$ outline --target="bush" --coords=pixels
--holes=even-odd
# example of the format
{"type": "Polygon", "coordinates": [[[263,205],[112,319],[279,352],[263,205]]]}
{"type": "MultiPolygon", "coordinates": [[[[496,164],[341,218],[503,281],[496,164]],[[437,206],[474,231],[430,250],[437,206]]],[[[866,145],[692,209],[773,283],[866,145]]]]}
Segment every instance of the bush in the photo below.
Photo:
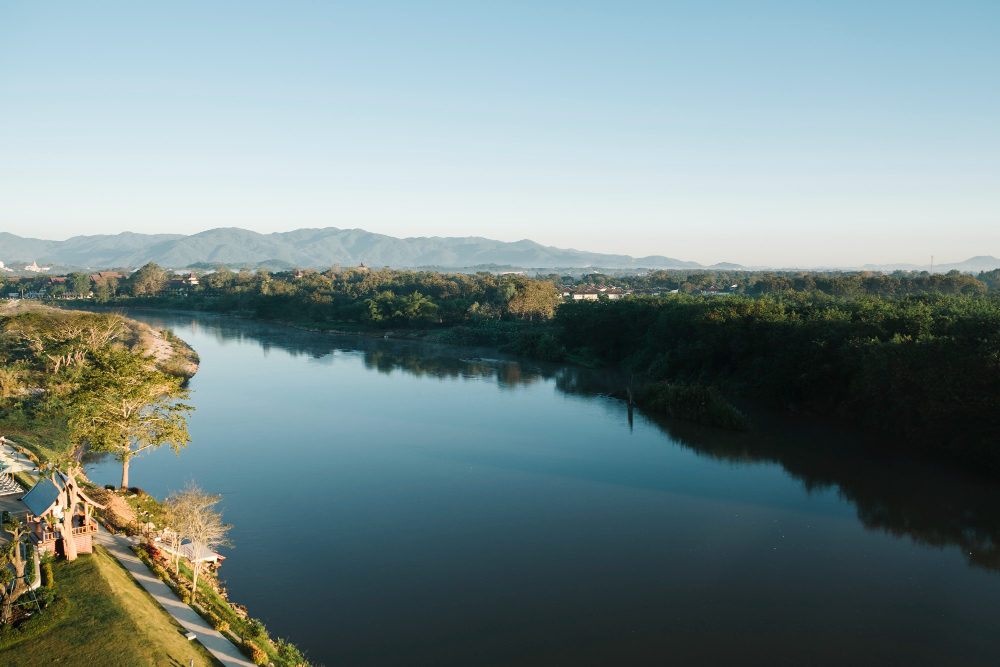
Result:
{"type": "Polygon", "coordinates": [[[51,563],[47,562],[41,565],[41,586],[47,589],[51,589],[54,584],[54,576],[51,563]]]}
{"type": "Polygon", "coordinates": [[[188,589],[182,585],[172,587],[175,593],[184,604],[190,604],[191,598],[190,591],[186,590],[188,589]]]}
{"type": "Polygon", "coordinates": [[[146,543],[145,549],[151,559],[156,560],[160,559],[162,556],[161,552],[158,547],[151,543],[146,543]]]}
{"type": "Polygon", "coordinates": [[[708,425],[732,430],[745,431],[750,429],[750,421],[723,397],[715,387],[706,387],[702,385],[684,385],[665,382],[645,383],[638,391],[637,402],[643,408],[708,425]]]}
{"type": "Polygon", "coordinates": [[[501,351],[546,361],[557,362],[565,359],[567,351],[551,333],[534,330],[522,331],[514,341],[501,347],[501,351]]]}
{"type": "Polygon", "coordinates": [[[46,613],[34,615],[17,626],[7,625],[0,627],[0,650],[35,636],[45,633],[52,625],[66,614],[69,606],[66,598],[61,596],[54,599],[54,603],[48,605],[46,613]]]}
{"type": "Polygon", "coordinates": [[[263,637],[266,633],[265,627],[261,621],[257,619],[250,619],[247,624],[247,633],[250,637],[255,638],[263,637]]]}
{"type": "Polygon", "coordinates": [[[256,665],[263,665],[267,664],[268,658],[266,653],[256,645],[249,641],[244,641],[240,646],[240,651],[256,665]]]}
{"type": "Polygon", "coordinates": [[[230,628],[229,623],[216,617],[212,625],[215,630],[221,633],[229,632],[230,628]]]}
{"type": "Polygon", "coordinates": [[[115,485],[111,484],[107,484],[103,486],[105,487],[104,488],[108,490],[115,491],[116,489],[115,485]]]}
{"type": "Polygon", "coordinates": [[[486,320],[475,323],[471,326],[457,325],[441,337],[442,342],[453,345],[474,346],[497,346],[512,342],[517,338],[518,333],[523,326],[519,323],[494,320],[486,320]]]}
{"type": "Polygon", "coordinates": [[[39,604],[43,609],[53,602],[54,596],[50,589],[46,587],[42,587],[35,590],[35,597],[39,604]]]}

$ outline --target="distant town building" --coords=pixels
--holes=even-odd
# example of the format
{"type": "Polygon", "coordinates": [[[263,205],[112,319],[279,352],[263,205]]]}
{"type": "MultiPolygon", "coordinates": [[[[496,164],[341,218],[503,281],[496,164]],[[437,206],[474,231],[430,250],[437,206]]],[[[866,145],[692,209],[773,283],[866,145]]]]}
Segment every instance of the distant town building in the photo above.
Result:
{"type": "Polygon", "coordinates": [[[125,276],[116,271],[101,271],[97,273],[90,275],[90,279],[92,283],[96,283],[109,278],[119,279],[124,279],[125,276]]]}
{"type": "Polygon", "coordinates": [[[197,277],[192,273],[185,277],[179,277],[171,279],[166,287],[166,291],[175,295],[182,296],[187,296],[188,288],[199,284],[197,277]]]}

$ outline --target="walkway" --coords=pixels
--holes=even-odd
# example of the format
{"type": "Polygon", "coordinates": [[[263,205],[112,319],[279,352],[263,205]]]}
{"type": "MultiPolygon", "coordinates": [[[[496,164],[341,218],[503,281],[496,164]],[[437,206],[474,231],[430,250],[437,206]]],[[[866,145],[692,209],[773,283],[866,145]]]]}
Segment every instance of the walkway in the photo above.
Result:
{"type": "Polygon", "coordinates": [[[98,533],[94,534],[94,541],[107,549],[132,575],[141,586],[174,618],[187,630],[196,634],[199,641],[219,660],[226,666],[254,667],[253,663],[241,654],[237,647],[210,626],[189,606],[181,602],[173,593],[168,586],[153,575],[146,566],[130,549],[131,543],[123,536],[110,534],[102,526],[98,533]]]}

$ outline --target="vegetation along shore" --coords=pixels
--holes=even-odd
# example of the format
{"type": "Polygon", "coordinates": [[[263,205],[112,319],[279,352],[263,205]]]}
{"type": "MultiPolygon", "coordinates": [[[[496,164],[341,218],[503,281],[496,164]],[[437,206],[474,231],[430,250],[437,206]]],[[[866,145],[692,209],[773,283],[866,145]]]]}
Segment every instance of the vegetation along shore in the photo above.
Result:
{"type": "Polygon", "coordinates": [[[812,410],[898,434],[937,456],[1000,474],[1000,405],[1000,371],[996,362],[1000,322],[1000,269],[975,274],[912,272],[768,272],[692,269],[572,276],[408,271],[362,267],[277,272],[219,269],[208,273],[175,275],[152,263],[134,272],[95,274],[89,282],[76,274],[50,286],[49,297],[76,297],[112,307],[155,307],[210,311],[271,321],[319,331],[376,331],[463,345],[485,345],[539,360],[625,367],[637,385],[626,395],[642,407],[729,428],[747,428],[747,424],[726,398],[745,395],[770,404],[812,410]],[[680,400],[703,392],[712,410],[693,410],[694,400],[680,400]]]}
{"type": "Polygon", "coordinates": [[[62,661],[104,664],[158,664],[183,658],[183,664],[219,665],[216,654],[184,638],[179,622],[122,568],[121,557],[99,545],[102,530],[131,537],[134,551],[183,603],[190,605],[214,630],[229,639],[232,655],[242,655],[255,664],[288,667],[310,664],[292,643],[270,639],[262,622],[252,619],[245,608],[229,601],[217,577],[218,561],[214,550],[227,545],[229,528],[216,508],[221,499],[192,484],[161,502],[129,483],[129,464],[136,456],[166,445],[178,453],[189,444],[186,417],[192,411],[186,382],[197,371],[198,355],[185,343],[168,332],[157,332],[116,312],[97,313],[55,309],[27,300],[8,301],[0,311],[0,434],[0,466],[9,477],[0,496],[3,525],[0,540],[0,663],[30,666],[62,661]],[[85,450],[109,452],[122,466],[122,486],[98,488],[85,477],[78,461],[85,450]]]}

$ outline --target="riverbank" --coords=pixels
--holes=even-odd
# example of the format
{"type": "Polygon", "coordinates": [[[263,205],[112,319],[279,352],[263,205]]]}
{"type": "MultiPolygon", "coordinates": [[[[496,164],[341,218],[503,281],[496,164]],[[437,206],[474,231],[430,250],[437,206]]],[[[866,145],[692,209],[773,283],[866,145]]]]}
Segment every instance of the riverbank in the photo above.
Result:
{"type": "Polygon", "coordinates": [[[52,563],[53,583],[50,602],[43,612],[19,628],[0,631],[0,663],[8,667],[38,667],[55,663],[116,667],[151,665],[189,665],[192,659],[197,667],[223,667],[202,644],[185,639],[185,630],[152,598],[106,550],[98,546],[92,554],[84,554],[71,563],[60,559],[52,563]]]}
{"type": "MultiPolygon", "coordinates": [[[[102,524],[116,534],[133,536],[131,551],[125,560],[133,558],[132,551],[146,569],[142,583],[173,616],[190,625],[192,616],[198,619],[200,627],[196,632],[201,635],[210,627],[215,644],[211,646],[217,654],[221,649],[217,642],[228,642],[233,651],[239,651],[252,662],[257,658],[256,664],[272,663],[277,667],[308,667],[309,663],[294,644],[281,639],[272,639],[262,622],[250,616],[245,606],[230,601],[226,590],[218,578],[218,567],[204,567],[199,576],[196,603],[190,603],[193,574],[190,566],[181,558],[179,569],[175,570],[169,556],[155,537],[169,522],[162,503],[138,488],[126,490],[94,489],[90,491],[93,498],[106,507],[94,511],[102,524]],[[154,581],[159,585],[154,592],[154,581]]],[[[123,555],[120,548],[115,555],[122,561],[123,555]]],[[[106,544],[113,537],[109,533],[104,539],[106,544]]]]}
{"type": "Polygon", "coordinates": [[[157,370],[168,376],[188,380],[198,371],[197,353],[170,332],[157,331],[145,324],[127,318],[116,312],[99,312],[50,307],[33,301],[17,300],[0,302],[0,392],[0,434],[15,440],[41,464],[72,454],[78,457],[81,453],[74,443],[69,424],[73,414],[72,396],[77,387],[88,356],[99,347],[111,345],[146,355],[157,370]]]}

